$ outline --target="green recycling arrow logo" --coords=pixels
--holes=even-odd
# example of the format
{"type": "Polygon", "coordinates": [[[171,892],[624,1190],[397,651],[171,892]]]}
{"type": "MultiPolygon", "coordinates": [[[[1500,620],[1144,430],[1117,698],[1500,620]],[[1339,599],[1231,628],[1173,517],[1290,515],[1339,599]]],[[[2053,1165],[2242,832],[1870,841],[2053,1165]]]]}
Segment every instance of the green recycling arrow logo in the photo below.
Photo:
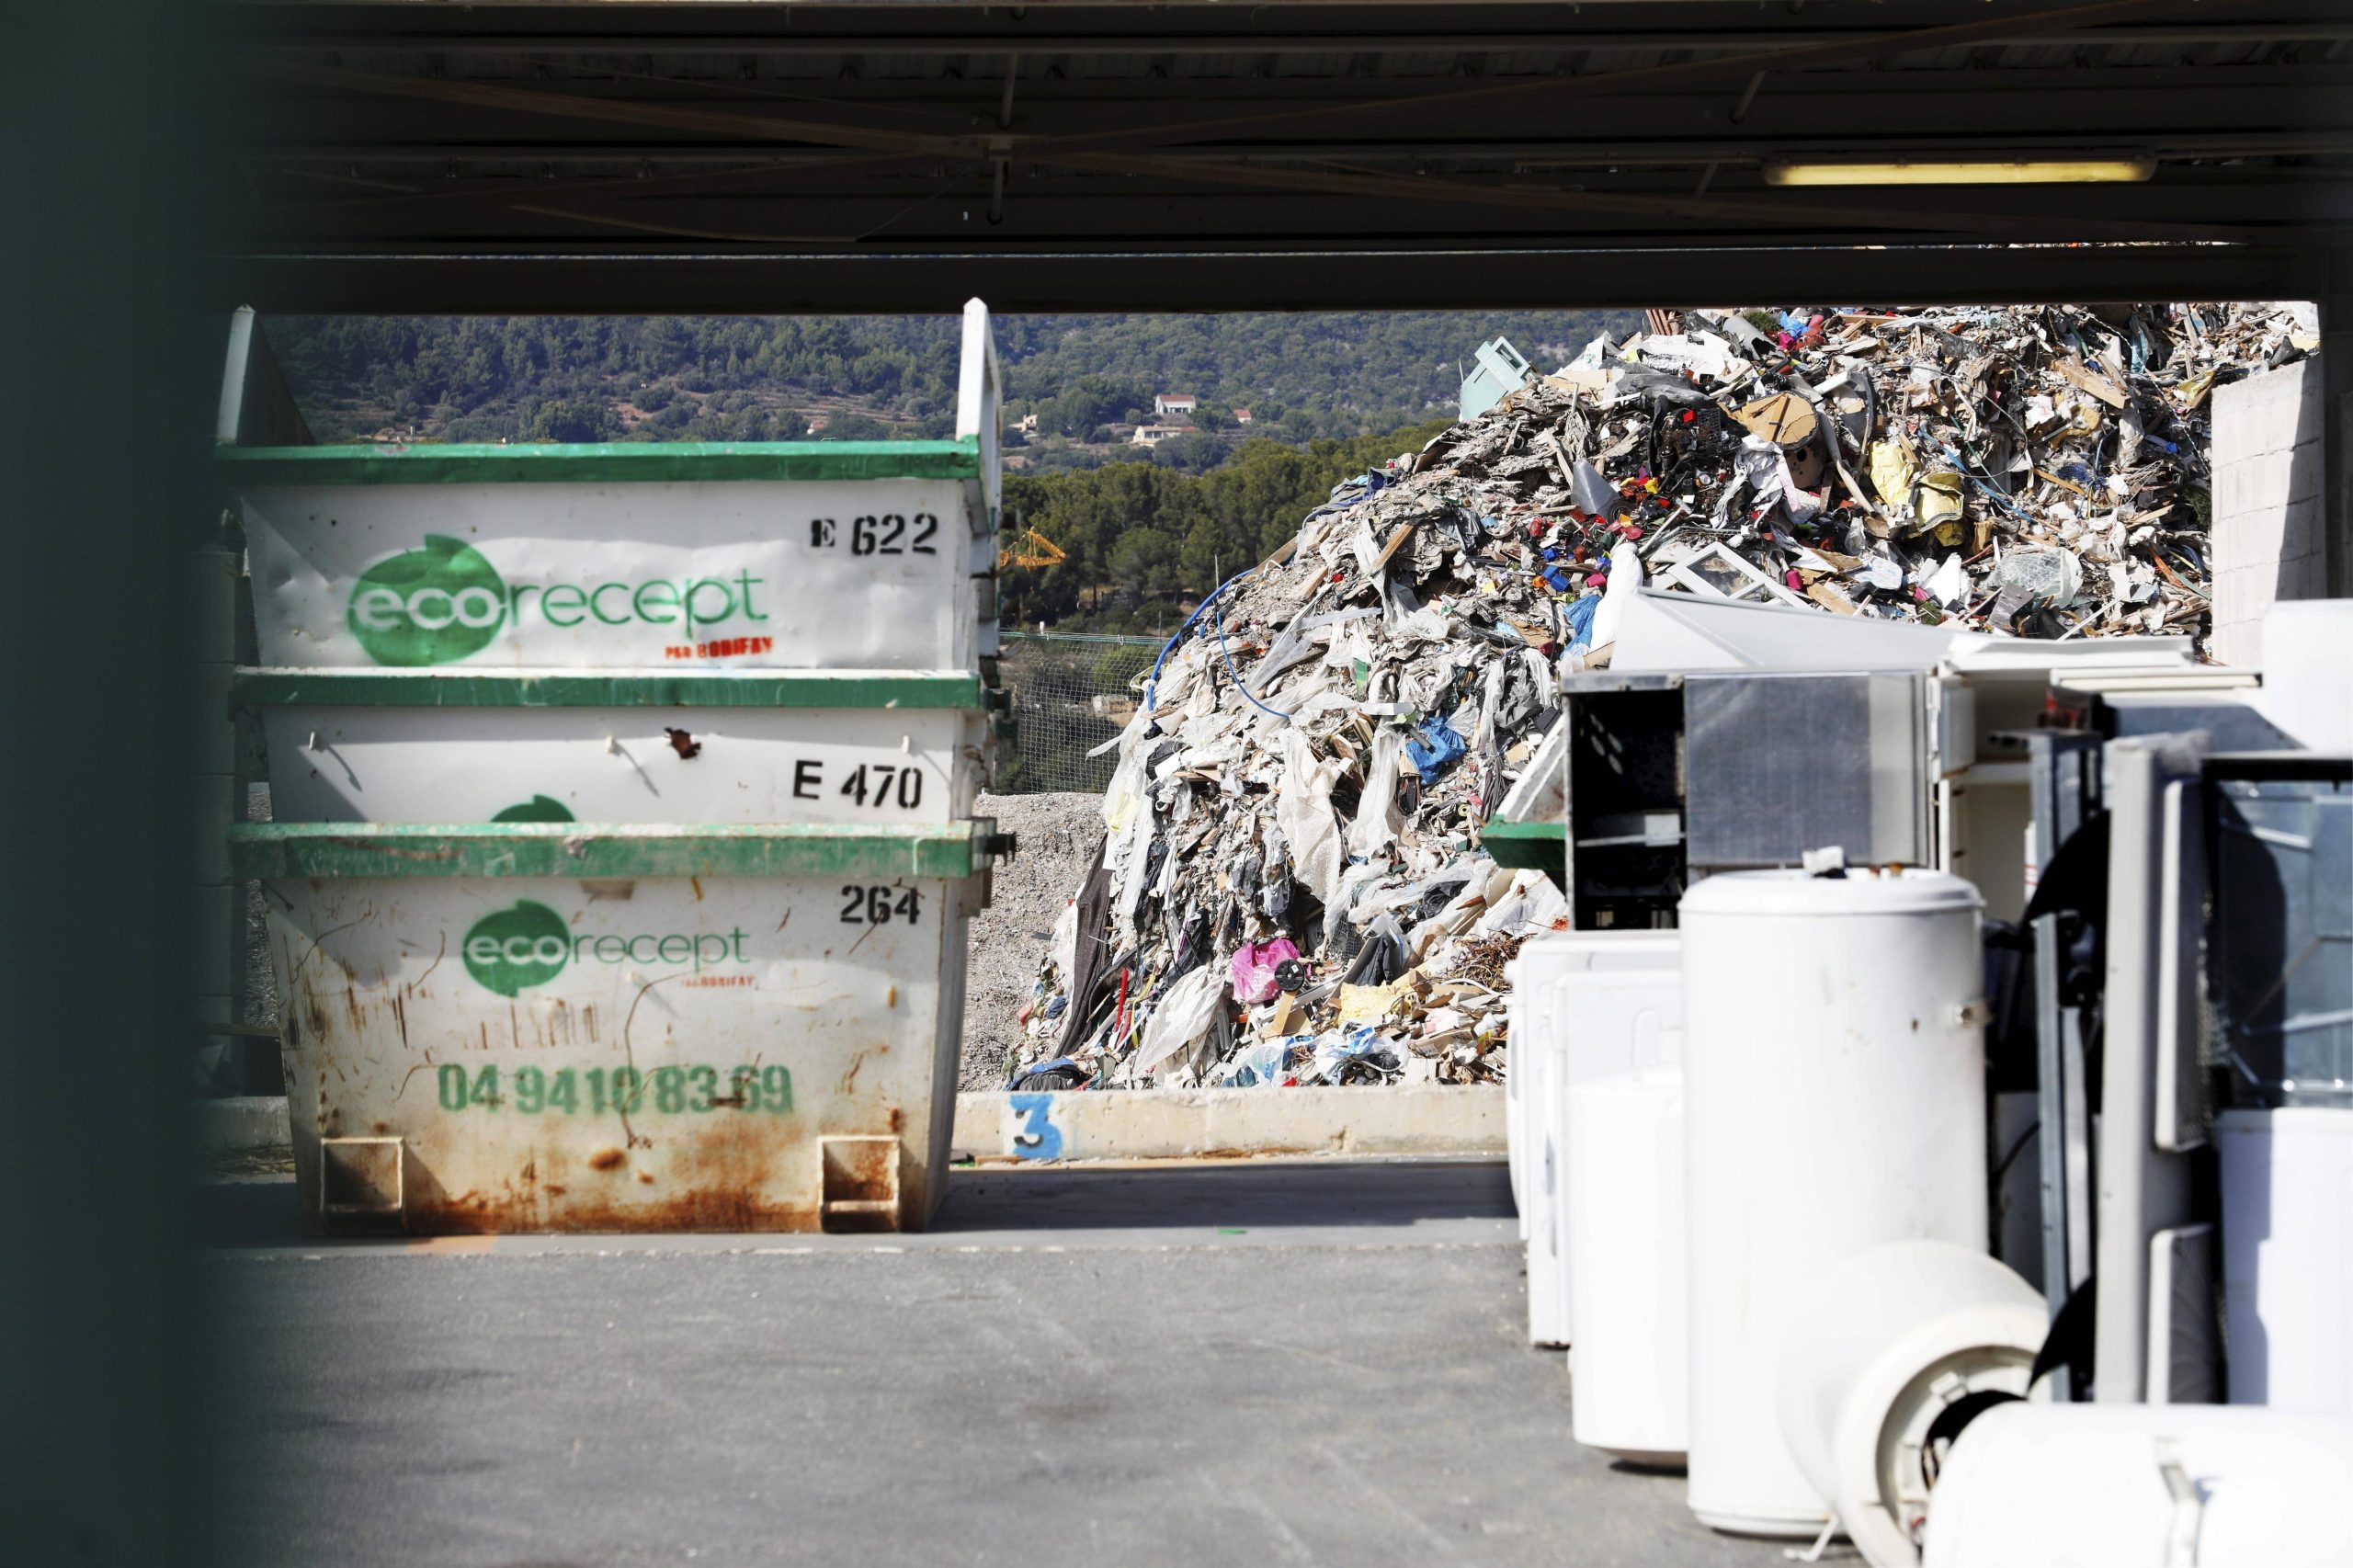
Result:
{"type": "Polygon", "coordinates": [[[421,548],[395,554],[370,566],[355,584],[348,608],[348,628],[368,653],[380,665],[408,667],[439,665],[464,659],[490,645],[507,618],[509,590],[485,556],[460,540],[429,534],[421,548]]]}

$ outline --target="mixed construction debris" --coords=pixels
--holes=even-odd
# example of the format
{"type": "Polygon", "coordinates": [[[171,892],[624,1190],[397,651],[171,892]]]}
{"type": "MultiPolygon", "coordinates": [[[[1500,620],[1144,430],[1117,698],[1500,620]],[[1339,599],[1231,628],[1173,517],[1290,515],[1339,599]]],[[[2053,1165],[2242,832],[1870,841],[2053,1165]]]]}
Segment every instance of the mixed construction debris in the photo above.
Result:
{"type": "Polygon", "coordinates": [[[1337,486],[1278,556],[1214,592],[1161,653],[1118,747],[1100,861],[1064,911],[1026,1007],[1009,1079],[1022,1087],[1472,1082],[1501,1077],[1506,1056],[1504,964],[1529,935],[1567,926],[1567,904],[1544,872],[1503,869],[1480,848],[1480,832],[1556,718],[1562,661],[1607,661],[1617,599],[1634,585],[2040,638],[2203,631],[2207,615],[2208,407],[2215,385],[2316,350],[2316,320],[2300,306],[2237,306],[1690,312],[1619,344],[1599,338],[1557,373],[1535,376],[1424,447],[1337,486]]]}

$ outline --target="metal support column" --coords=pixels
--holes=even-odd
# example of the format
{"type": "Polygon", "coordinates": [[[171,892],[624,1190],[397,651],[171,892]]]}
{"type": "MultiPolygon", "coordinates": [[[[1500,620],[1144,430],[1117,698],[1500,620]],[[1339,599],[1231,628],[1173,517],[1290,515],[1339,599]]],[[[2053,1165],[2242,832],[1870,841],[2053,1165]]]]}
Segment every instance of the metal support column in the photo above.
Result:
{"type": "Polygon", "coordinates": [[[2323,417],[2325,498],[2325,581],[2330,597],[2353,597],[2353,250],[2339,249],[2330,252],[2328,268],[2330,292],[2319,301],[2323,343],[2319,364],[2323,381],[2323,417]]]}

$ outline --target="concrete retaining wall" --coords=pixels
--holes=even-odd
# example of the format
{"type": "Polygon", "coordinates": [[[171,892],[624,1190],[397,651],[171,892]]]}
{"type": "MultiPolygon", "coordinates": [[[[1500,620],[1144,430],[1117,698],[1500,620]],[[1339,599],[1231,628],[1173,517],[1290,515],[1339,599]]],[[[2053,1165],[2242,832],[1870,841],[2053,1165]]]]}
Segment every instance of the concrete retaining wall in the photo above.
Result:
{"type": "Polygon", "coordinates": [[[1358,1088],[1313,1087],[1036,1093],[971,1093],[959,1095],[953,1145],[958,1158],[1082,1161],[1294,1155],[1501,1154],[1505,1149],[1505,1097],[1500,1086],[1358,1088]]]}

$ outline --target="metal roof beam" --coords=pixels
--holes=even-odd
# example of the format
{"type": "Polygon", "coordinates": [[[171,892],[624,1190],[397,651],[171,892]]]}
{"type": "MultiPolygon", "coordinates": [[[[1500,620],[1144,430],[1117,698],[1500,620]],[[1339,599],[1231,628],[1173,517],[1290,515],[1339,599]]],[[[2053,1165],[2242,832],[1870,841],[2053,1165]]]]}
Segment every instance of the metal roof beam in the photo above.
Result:
{"type": "Polygon", "coordinates": [[[1085,248],[1062,255],[996,251],[815,256],[785,253],[719,256],[661,247],[636,254],[544,246],[522,253],[260,253],[210,257],[201,272],[205,301],[225,307],[243,300],[279,312],[544,313],[949,313],[976,294],[1000,312],[1516,309],[1722,303],[1729,290],[1743,300],[1833,298],[1909,304],[2314,297],[2325,283],[2323,254],[2296,247],[1780,247],[1620,250],[1562,247],[1188,252],[1149,256],[1085,248]]]}
{"type": "Polygon", "coordinates": [[[985,142],[976,139],[772,115],[750,115],[731,110],[514,87],[493,82],[365,72],[282,61],[263,60],[247,62],[243,69],[258,78],[280,84],[646,128],[668,129],[760,142],[802,142],[877,152],[967,154],[985,150],[985,142]]]}
{"type": "MultiPolygon", "coordinates": [[[[1526,138],[1286,143],[1279,151],[1188,148],[1187,157],[1207,160],[1274,157],[1300,159],[1371,158],[1487,160],[1560,169],[1612,165],[1640,167],[1823,154],[1853,148],[1855,138],[1850,133],[1834,139],[1816,135],[1594,141],[1526,138]]],[[[870,156],[843,149],[752,153],[734,143],[573,142],[490,142],[453,140],[368,142],[348,141],[250,144],[238,151],[239,161],[257,166],[305,164],[472,164],[637,165],[724,164],[744,168],[807,171],[813,175],[864,166],[870,156]]],[[[2333,131],[2229,131],[2192,130],[2161,144],[2146,132],[2133,132],[2130,144],[2174,159],[2343,155],[2353,153],[2353,111],[2345,129],[2333,131]]],[[[1981,151],[1986,144],[1983,139],[1933,134],[1872,140],[1872,146],[1913,154],[1981,151]]],[[[2111,133],[2038,132],[2033,142],[2054,151],[2116,148],[2120,139],[2111,133]]]]}
{"type": "MultiPolygon", "coordinates": [[[[1019,52],[1079,59],[1122,59],[1168,53],[1290,55],[1350,51],[1484,54],[1571,50],[1592,54],[1642,53],[1675,50],[1709,53],[1752,51],[1794,37],[1822,44],[1845,44],[1886,36],[1881,28],[1802,28],[1701,32],[1608,30],[1574,20],[1554,28],[1510,32],[1336,32],[1323,34],[1166,33],[1151,37],[1106,37],[1078,33],[896,34],[834,35],[805,33],[460,32],[287,31],[236,40],[228,48],[273,53],[414,50],[450,54],[565,53],[607,57],[624,54],[858,55],[882,59],[935,58],[1019,52]]],[[[1978,39],[1982,46],[2231,48],[2281,43],[2332,43],[2353,39],[2353,25],[2319,20],[2307,22],[2115,27],[2031,31],[1978,39]]]]}
{"type": "MultiPolygon", "coordinates": [[[[1664,87],[1741,80],[1760,72],[1781,73],[1862,62],[1904,53],[1983,42],[2007,28],[2025,33],[2129,19],[2181,9],[2177,0],[2096,0],[2094,4],[2071,6],[2016,17],[1894,31],[1838,43],[1804,42],[1722,57],[1552,78],[1483,85],[1429,95],[1417,102],[1506,104],[1543,92],[1548,101],[1655,91],[1664,87]]],[[[1071,138],[1060,151],[1081,151],[1205,140],[1278,124],[1295,126],[1323,122],[1354,111],[1317,106],[1071,138]]],[[[2240,0],[2210,0],[2226,6],[2240,0]]]]}
{"type": "MultiPolygon", "coordinates": [[[[1310,228],[1332,243],[1416,238],[1442,242],[1477,233],[1552,243],[1622,232],[1662,239],[1677,233],[1722,236],[1745,230],[1850,238],[1897,232],[1949,232],[1954,215],[2001,216],[2026,227],[2059,217],[2127,221],[2135,210],[2128,199],[2103,190],[1921,191],[1921,222],[1895,225],[1860,201],[1847,202],[1857,221],[1834,227],[1757,199],[1739,223],[1716,211],[1681,217],[1591,212],[1481,214],[1449,204],[1403,200],[1384,207],[1375,221],[1354,198],[1293,193],[1124,196],[1024,184],[988,244],[1044,242],[1173,247],[1217,243],[1268,244],[1310,228]]],[[[901,198],[734,191],[642,197],[624,180],[545,189],[517,181],[499,190],[423,191],[272,203],[251,228],[257,240],[283,244],[296,237],[381,243],[565,234],[562,219],[588,223],[627,222],[651,232],[758,233],[792,230],[841,245],[888,235],[887,243],[972,243],[984,231],[985,171],[974,170],[959,189],[920,205],[901,198]],[[547,224],[517,221],[517,212],[545,216],[547,224]]],[[[2286,224],[2353,225],[2353,178],[2188,187],[2174,193],[2183,221],[2249,232],[2286,224]]]]}
{"type": "MultiPolygon", "coordinates": [[[[1694,147],[1767,143],[1781,138],[1837,139],[1863,147],[1919,137],[1955,137],[1976,146],[2038,147],[2047,136],[2107,137],[2109,145],[2165,149],[2211,131],[2232,135],[2353,126],[2353,68],[2325,67],[2293,79],[2243,80],[2211,70],[2199,85],[2104,72],[2064,74],[2053,82],[2010,82],[2003,73],[1978,73],[1972,85],[1901,83],[1881,74],[1808,85],[1804,91],[1762,93],[1741,125],[1729,122],[1730,96],[1670,95],[1616,101],[1604,118],[1571,101],[1529,104],[1506,116],[1460,104],[1383,104],[1362,137],[1313,127],[1182,148],[1185,156],[1294,153],[1342,145],[1377,155],[1387,144],[1618,142],[1669,138],[1694,147]]],[[[867,125],[821,125],[776,106],[733,98],[719,106],[616,97],[597,84],[574,83],[571,91],[369,74],[363,95],[245,100],[232,124],[232,138],[264,143],[297,137],[343,142],[467,142],[510,144],[545,133],[550,149],[594,148],[606,139],[635,146],[671,131],[694,147],[734,142],[763,151],[821,145],[870,152],[867,125]]],[[[990,124],[951,136],[926,132],[908,149],[952,156],[987,156],[1003,148],[1017,161],[1057,151],[1085,151],[1083,128],[1116,115],[1132,126],[1138,104],[1060,104],[1032,99],[1021,108],[1022,130],[1000,133],[990,124]]]]}

